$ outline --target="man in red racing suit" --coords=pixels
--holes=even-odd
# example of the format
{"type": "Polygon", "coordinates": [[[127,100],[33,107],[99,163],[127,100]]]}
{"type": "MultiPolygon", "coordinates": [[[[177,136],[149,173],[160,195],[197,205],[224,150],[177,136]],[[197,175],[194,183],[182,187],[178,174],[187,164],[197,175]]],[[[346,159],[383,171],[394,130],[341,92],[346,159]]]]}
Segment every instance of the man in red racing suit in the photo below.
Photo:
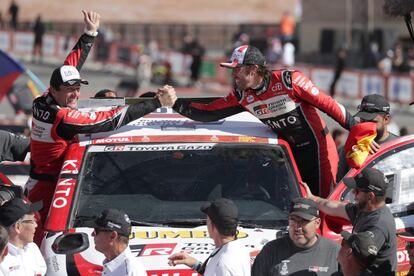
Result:
{"type": "MultiPolygon", "coordinates": [[[[49,209],[66,152],[69,144],[76,141],[76,135],[82,133],[93,133],[114,130],[163,106],[172,106],[176,98],[175,94],[167,93],[141,103],[115,108],[109,111],[83,112],[77,110],[77,101],[80,95],[80,84],[88,84],[85,80],[81,79],[78,71],[82,66],[90,50],[94,39],[91,35],[83,34],[65,61],[64,65],[55,69],[51,77],[49,89],[41,96],[35,99],[32,106],[33,112],[31,139],[31,168],[30,177],[26,185],[29,200],[33,202],[43,200],[43,208],[40,212],[41,220],[37,229],[35,240],[39,245],[43,234],[43,225],[49,209]]],[[[85,20],[89,32],[95,33],[99,24],[99,15],[91,12],[85,13],[85,20]]]]}
{"type": "Polygon", "coordinates": [[[304,181],[308,183],[314,193],[327,197],[334,186],[338,163],[338,154],[333,140],[324,121],[316,109],[322,110],[345,128],[348,129],[356,122],[341,104],[325,94],[305,76],[297,71],[284,70],[268,71],[265,66],[265,58],[257,48],[245,45],[235,48],[230,63],[220,63],[221,66],[233,68],[232,76],[235,84],[235,89],[225,97],[214,101],[208,104],[193,103],[183,99],[178,99],[173,107],[178,113],[195,120],[202,121],[215,121],[243,111],[250,112],[271,128],[280,137],[287,141],[290,145],[301,175],[304,181]]]}

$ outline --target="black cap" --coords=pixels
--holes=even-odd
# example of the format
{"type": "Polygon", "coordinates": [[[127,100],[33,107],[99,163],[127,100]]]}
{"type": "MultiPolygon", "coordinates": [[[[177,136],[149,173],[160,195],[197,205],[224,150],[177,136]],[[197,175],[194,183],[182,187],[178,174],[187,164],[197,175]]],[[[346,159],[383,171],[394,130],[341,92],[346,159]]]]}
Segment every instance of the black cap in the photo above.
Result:
{"type": "Polygon", "coordinates": [[[20,198],[13,198],[0,207],[0,222],[3,226],[8,227],[15,223],[25,215],[34,213],[40,210],[43,205],[41,201],[36,202],[32,204],[27,202],[20,198]]]}
{"type": "Polygon", "coordinates": [[[201,207],[200,209],[203,213],[207,214],[214,224],[219,226],[222,228],[230,229],[236,227],[238,222],[238,211],[237,207],[234,202],[228,199],[224,198],[219,198],[214,201],[207,204],[201,207]]]}
{"type": "Polygon", "coordinates": [[[376,195],[380,196],[385,195],[387,189],[389,184],[389,181],[382,172],[376,169],[372,168],[365,168],[358,174],[354,177],[344,178],[343,181],[346,186],[350,188],[356,189],[363,192],[372,192],[376,195]]]}
{"type": "Polygon", "coordinates": [[[378,94],[374,94],[363,97],[361,104],[358,107],[358,113],[355,114],[354,117],[358,117],[364,120],[369,121],[373,120],[378,114],[389,114],[390,112],[390,106],[387,100],[382,96],[378,94]]]}
{"type": "Polygon", "coordinates": [[[129,237],[131,230],[131,222],[127,214],[117,209],[105,209],[97,218],[93,227],[102,230],[106,230],[115,231],[122,236],[129,237]]]}
{"type": "Polygon", "coordinates": [[[69,65],[64,65],[55,69],[52,74],[50,81],[50,86],[54,88],[59,88],[61,84],[62,85],[66,85],[68,86],[73,85],[77,83],[88,84],[87,80],[81,79],[79,72],[76,67],[69,65]]]}
{"type": "Polygon", "coordinates": [[[378,249],[373,238],[373,233],[369,231],[356,233],[352,234],[346,231],[341,231],[341,235],[346,242],[348,246],[352,249],[352,252],[356,259],[357,259],[361,262],[367,266],[370,266],[375,259],[378,253],[378,249]]]}
{"type": "Polygon", "coordinates": [[[306,198],[296,198],[292,200],[290,215],[295,215],[300,217],[306,220],[311,220],[315,218],[320,216],[319,214],[319,210],[317,205],[313,200],[306,198]]]}
{"type": "Polygon", "coordinates": [[[266,64],[266,60],[264,56],[260,51],[260,50],[253,46],[246,45],[242,45],[242,46],[237,47],[233,52],[231,57],[229,61],[225,63],[220,63],[221,68],[222,67],[233,68],[240,67],[246,65],[258,65],[265,66],[266,64]]]}

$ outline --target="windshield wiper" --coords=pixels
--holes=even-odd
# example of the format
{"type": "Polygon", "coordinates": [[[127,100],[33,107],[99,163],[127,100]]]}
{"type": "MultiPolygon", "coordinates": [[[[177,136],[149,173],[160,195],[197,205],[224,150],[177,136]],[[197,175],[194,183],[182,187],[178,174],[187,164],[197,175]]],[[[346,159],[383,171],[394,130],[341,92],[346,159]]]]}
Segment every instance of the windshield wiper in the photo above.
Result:
{"type": "Polygon", "coordinates": [[[158,227],[162,227],[166,226],[165,224],[150,222],[145,221],[131,220],[131,225],[134,226],[149,226],[158,227]]]}
{"type": "MultiPolygon", "coordinates": [[[[136,226],[148,226],[161,227],[166,225],[164,225],[159,223],[147,222],[145,221],[131,220],[131,225],[136,226]]],[[[77,216],[75,220],[74,221],[79,223],[79,226],[84,226],[83,224],[86,222],[93,222],[98,217],[94,216],[77,216]]],[[[86,225],[86,227],[90,227],[93,225],[86,225]]]]}
{"type": "Polygon", "coordinates": [[[172,219],[174,220],[169,220],[164,223],[165,225],[172,226],[199,226],[206,225],[206,219],[172,219]]]}

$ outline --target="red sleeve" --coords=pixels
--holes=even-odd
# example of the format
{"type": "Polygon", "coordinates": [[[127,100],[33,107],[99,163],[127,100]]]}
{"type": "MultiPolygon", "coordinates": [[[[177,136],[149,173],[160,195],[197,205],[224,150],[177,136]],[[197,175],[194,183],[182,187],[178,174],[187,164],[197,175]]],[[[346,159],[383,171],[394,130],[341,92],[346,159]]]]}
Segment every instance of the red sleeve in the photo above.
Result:
{"type": "Polygon", "coordinates": [[[66,58],[64,62],[64,65],[70,65],[74,66],[80,71],[92,47],[95,37],[89,36],[90,35],[83,34],[79,39],[71,51],[66,58]]]}
{"type": "Polygon", "coordinates": [[[355,123],[355,120],[349,112],[345,108],[345,107],[329,96],[325,94],[322,90],[313,84],[303,73],[296,71],[292,71],[291,74],[292,74],[293,92],[296,97],[304,101],[321,110],[331,117],[340,124],[340,125],[349,130],[355,123]]]}
{"type": "Polygon", "coordinates": [[[59,123],[56,129],[57,134],[61,137],[68,140],[81,133],[91,133],[104,132],[114,130],[155,110],[160,107],[160,103],[158,99],[153,99],[128,106],[120,107],[108,111],[88,112],[83,112],[67,108],[61,108],[58,113],[58,117],[59,123]]]}
{"type": "Polygon", "coordinates": [[[215,121],[244,111],[243,107],[239,103],[237,98],[233,92],[224,97],[216,100],[212,102],[207,104],[195,103],[185,99],[178,99],[173,107],[174,110],[182,115],[194,120],[204,122],[215,121]]]}

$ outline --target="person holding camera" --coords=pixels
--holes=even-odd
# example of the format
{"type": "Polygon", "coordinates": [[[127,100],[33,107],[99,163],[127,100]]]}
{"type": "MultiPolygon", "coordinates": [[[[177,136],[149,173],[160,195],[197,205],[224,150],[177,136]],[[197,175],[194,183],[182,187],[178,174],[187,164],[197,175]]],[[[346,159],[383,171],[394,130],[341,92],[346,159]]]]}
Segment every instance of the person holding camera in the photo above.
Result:
{"type": "Polygon", "coordinates": [[[197,260],[188,254],[183,252],[172,254],[169,258],[169,266],[175,266],[179,264],[184,264],[190,267],[195,271],[204,276],[224,275],[243,276],[250,276],[250,258],[249,253],[246,248],[237,238],[238,208],[231,200],[224,198],[220,198],[202,207],[201,211],[207,215],[207,228],[209,235],[213,240],[216,248],[208,258],[203,263],[197,260]]]}
{"type": "Polygon", "coordinates": [[[37,202],[32,204],[28,203],[21,198],[15,197],[3,204],[0,208],[0,224],[4,226],[8,231],[9,235],[9,240],[7,248],[8,254],[0,264],[1,270],[5,271],[7,275],[45,275],[47,269],[45,261],[38,247],[33,241],[35,232],[37,225],[35,214],[38,211],[42,208],[42,202],[37,202]]]}

